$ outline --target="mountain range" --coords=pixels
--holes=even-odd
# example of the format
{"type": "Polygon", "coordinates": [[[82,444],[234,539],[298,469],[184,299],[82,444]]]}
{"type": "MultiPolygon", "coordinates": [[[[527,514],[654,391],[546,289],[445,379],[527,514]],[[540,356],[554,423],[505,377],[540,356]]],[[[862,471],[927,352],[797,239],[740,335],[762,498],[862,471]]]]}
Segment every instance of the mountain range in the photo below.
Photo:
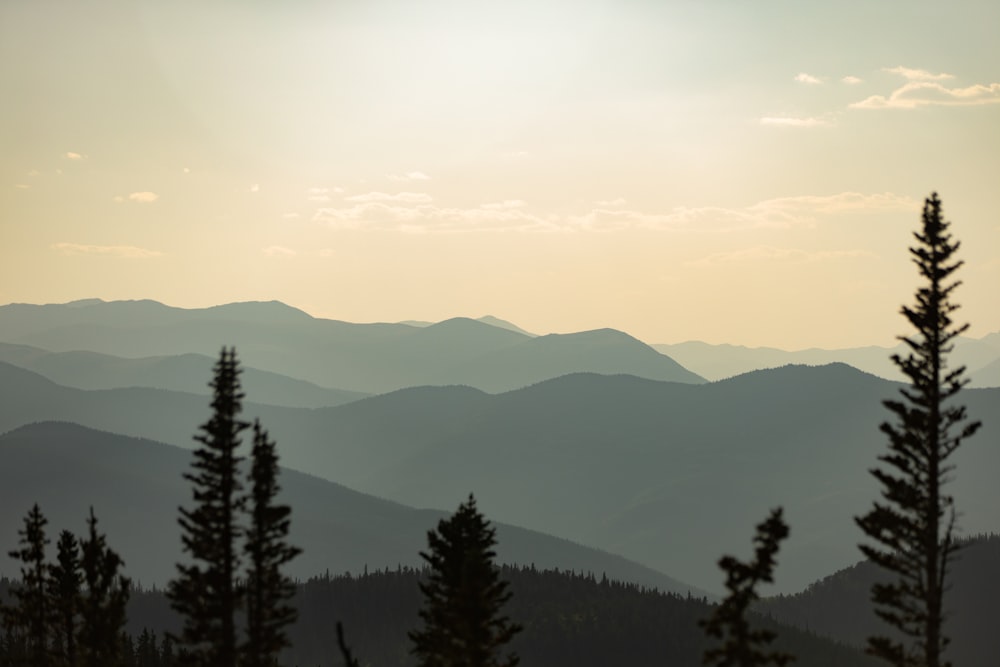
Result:
{"type": "MultiPolygon", "coordinates": [[[[728,344],[714,345],[698,341],[689,341],[675,344],[654,344],[652,348],[669,356],[709,380],[718,380],[755,370],[771,368],[792,364],[819,365],[841,362],[883,378],[900,381],[906,381],[890,358],[895,354],[906,356],[908,349],[903,342],[893,347],[870,346],[840,349],[812,349],[789,351],[767,347],[754,348],[728,344]]],[[[1000,331],[978,338],[958,337],[949,358],[952,367],[966,366],[970,387],[1000,387],[1000,331]]]]}
{"type": "MultiPolygon", "coordinates": [[[[331,408],[301,409],[246,403],[247,416],[258,416],[277,441],[284,465],[407,505],[445,509],[473,490],[488,516],[618,553],[706,590],[719,590],[720,578],[711,555],[731,552],[746,542],[749,529],[774,505],[784,505],[793,531],[782,559],[779,590],[793,591],[856,560],[858,534],[851,517],[865,510],[876,494],[869,470],[885,447],[877,425],[888,416],[880,401],[894,395],[900,386],[840,364],[821,367],[784,367],[702,385],[659,382],[622,375],[573,374],[495,396],[469,387],[418,387],[367,398],[331,408]]],[[[88,391],[64,387],[18,367],[0,363],[0,429],[11,429],[30,421],[65,420],[95,428],[190,447],[195,428],[210,415],[206,397],[145,388],[88,391]]],[[[1000,452],[986,444],[997,440],[997,426],[990,421],[959,450],[953,493],[958,496],[963,529],[978,532],[993,530],[1000,493],[992,473],[1000,466],[1000,452]]],[[[1000,389],[969,389],[961,394],[973,418],[1000,413],[1000,389]]]]}
{"type": "Polygon", "coordinates": [[[0,341],[36,347],[53,352],[87,351],[122,357],[158,357],[191,354],[216,355],[222,344],[237,346],[245,366],[329,387],[365,393],[381,393],[411,386],[463,384],[491,392],[507,391],[573,372],[626,373],[657,380],[698,383],[705,380],[626,333],[608,329],[559,335],[533,336],[489,321],[455,318],[427,326],[400,324],[357,324],[317,318],[278,302],[230,304],[202,309],[173,308],[153,301],[115,302],[88,300],[66,304],[0,306],[0,341]]]}
{"type": "MultiPolygon", "coordinates": [[[[48,521],[48,536],[53,540],[63,528],[82,535],[89,506],[93,507],[111,546],[124,558],[126,574],[144,585],[161,587],[176,574],[175,565],[181,558],[178,506],[192,506],[190,486],[182,477],[193,461],[189,451],[149,440],[115,435],[68,423],[45,422],[26,425],[0,435],[0,488],[4,489],[4,503],[0,504],[0,526],[4,526],[4,553],[16,546],[18,529],[31,506],[37,502],[48,521]]],[[[420,565],[419,551],[426,548],[426,535],[446,512],[415,509],[356,492],[314,476],[286,469],[281,471],[279,500],[293,507],[290,541],[304,550],[289,566],[288,574],[301,580],[327,572],[338,573],[420,565]]],[[[529,530],[498,523],[498,561],[598,573],[668,591],[702,593],[697,589],[617,556],[529,530]]],[[[10,576],[16,572],[15,564],[4,556],[1,571],[10,576]]]]}

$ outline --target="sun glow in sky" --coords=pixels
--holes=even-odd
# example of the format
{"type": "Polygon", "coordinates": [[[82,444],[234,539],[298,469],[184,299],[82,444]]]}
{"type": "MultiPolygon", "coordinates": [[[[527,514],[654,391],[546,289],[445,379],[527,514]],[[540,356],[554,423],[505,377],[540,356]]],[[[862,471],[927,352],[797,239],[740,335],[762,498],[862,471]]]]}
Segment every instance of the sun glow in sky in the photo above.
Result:
{"type": "Polygon", "coordinates": [[[0,302],[58,302],[81,298],[150,298],[187,308],[232,301],[280,299],[318,316],[354,321],[434,320],[491,313],[539,333],[615,326],[651,343],[690,340],[785,347],[887,345],[908,329],[898,313],[919,282],[906,254],[924,197],[938,190],[966,263],[956,297],[975,337],[1000,328],[1000,41],[1000,4],[993,1],[840,3],[604,0],[318,1],[13,0],[0,5],[0,302]]]}

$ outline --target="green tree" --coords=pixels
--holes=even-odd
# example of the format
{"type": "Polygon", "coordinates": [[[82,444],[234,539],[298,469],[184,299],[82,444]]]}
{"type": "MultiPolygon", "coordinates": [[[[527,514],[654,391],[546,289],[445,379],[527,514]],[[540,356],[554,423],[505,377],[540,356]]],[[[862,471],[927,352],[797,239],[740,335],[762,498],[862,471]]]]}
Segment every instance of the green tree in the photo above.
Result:
{"type": "Polygon", "coordinates": [[[105,536],[97,530],[97,519],[91,506],[88,521],[88,535],[80,541],[80,562],[84,587],[80,607],[81,612],[80,627],[77,641],[80,665],[84,667],[113,667],[122,664],[124,632],[127,605],[131,588],[131,581],[119,572],[124,563],[118,554],[107,545],[105,536]]]}
{"type": "Polygon", "coordinates": [[[897,577],[892,582],[873,585],[872,598],[878,616],[903,634],[903,641],[884,636],[870,637],[867,651],[898,667],[940,667],[947,664],[941,656],[948,641],[942,631],[942,608],[948,566],[957,548],[953,536],[955,513],[953,498],[942,489],[954,468],[948,461],[963,439],[975,434],[980,422],[966,422],[966,410],[953,399],[967,381],[962,379],[964,367],[949,369],[947,359],[953,340],[969,327],[954,325],[950,315],[958,308],[949,298],[960,283],[949,278],[963,263],[954,258],[959,246],[947,231],[950,224],[943,219],[940,201],[935,192],[924,204],[921,231],[914,234],[918,244],[909,250],[925,284],[917,290],[915,307],[903,306],[902,313],[917,332],[917,336],[900,338],[910,349],[906,356],[894,355],[892,359],[909,380],[909,386],[901,389],[902,400],[888,400],[883,403],[895,418],[895,423],[883,423],[880,428],[889,438],[889,452],[878,458],[889,467],[870,471],[881,484],[882,502],[875,502],[869,513],[855,519],[863,531],[876,545],[861,544],[862,554],[897,577]]]}
{"type": "Polygon", "coordinates": [[[277,482],[278,462],[275,445],[256,419],[253,426],[253,444],[250,477],[251,483],[249,519],[244,552],[248,563],[246,582],[247,621],[246,629],[247,639],[243,647],[243,666],[248,667],[271,667],[276,664],[281,649],[289,645],[285,628],[294,622],[297,616],[295,608],[289,604],[296,591],[294,582],[281,572],[281,568],[302,551],[287,544],[291,509],[286,505],[275,504],[275,499],[280,488],[277,482]]]}
{"type": "Polygon", "coordinates": [[[22,656],[16,656],[15,660],[22,659],[35,667],[45,667],[49,665],[49,645],[51,613],[48,592],[48,568],[46,564],[45,548],[49,541],[44,534],[47,521],[36,502],[24,520],[24,527],[18,531],[20,548],[8,553],[10,557],[21,562],[21,579],[19,585],[12,588],[13,606],[4,609],[5,622],[11,634],[12,646],[22,656]]]}
{"type": "Polygon", "coordinates": [[[238,656],[236,629],[236,614],[241,604],[241,593],[236,580],[240,561],[236,542],[242,532],[237,520],[244,503],[237,450],[241,442],[241,434],[249,425],[239,419],[243,398],[239,378],[241,372],[234,349],[223,349],[214,368],[212,415],[194,438],[201,446],[194,451],[193,471],[183,476],[193,484],[194,509],[179,508],[183,550],[195,561],[190,564],[178,564],[178,577],[170,582],[167,593],[173,608],[182,616],[183,626],[178,640],[182,662],[209,667],[236,667],[238,656]]]}
{"type": "Polygon", "coordinates": [[[419,613],[424,628],[409,633],[420,667],[513,667],[520,659],[514,654],[500,655],[501,650],[522,628],[501,614],[501,609],[511,596],[494,563],[495,530],[477,509],[472,494],[449,519],[440,521],[436,530],[428,533],[429,551],[420,554],[430,567],[427,580],[419,585],[425,602],[419,613]]]}
{"type": "Polygon", "coordinates": [[[79,630],[79,620],[82,578],[79,548],[77,538],[69,530],[63,530],[57,544],[57,563],[49,566],[48,591],[51,607],[53,624],[52,629],[52,644],[53,664],[62,667],[75,667],[77,663],[77,634],[79,630]]]}
{"type": "Polygon", "coordinates": [[[726,574],[727,596],[714,610],[709,618],[700,622],[707,635],[723,642],[721,646],[705,651],[702,664],[723,667],[752,667],[772,663],[780,667],[793,659],[791,655],[775,651],[767,652],[766,648],[777,636],[770,630],[751,630],[746,615],[752,603],[758,599],[757,587],[761,582],[772,583],[775,558],[781,541],[788,536],[789,530],[782,517],[782,508],[775,508],[765,521],[756,527],[754,560],[744,563],[731,556],[726,556],[719,560],[719,566],[726,574]]]}

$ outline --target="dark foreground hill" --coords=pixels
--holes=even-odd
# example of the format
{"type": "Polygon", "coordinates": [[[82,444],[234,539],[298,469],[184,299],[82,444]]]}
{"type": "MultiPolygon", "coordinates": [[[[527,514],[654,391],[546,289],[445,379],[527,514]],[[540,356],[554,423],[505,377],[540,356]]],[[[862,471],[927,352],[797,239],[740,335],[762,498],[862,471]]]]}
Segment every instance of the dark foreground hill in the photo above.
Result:
{"type": "Polygon", "coordinates": [[[0,307],[0,341],[39,347],[57,352],[86,351],[129,357],[173,356],[187,354],[216,355],[222,344],[237,346],[244,365],[315,383],[365,393],[379,393],[412,386],[466,384],[491,392],[514,389],[572,372],[629,373],[657,380],[698,383],[705,380],[622,331],[606,330],[536,337],[479,320],[455,318],[424,327],[401,324],[359,324],[316,318],[278,302],[237,303],[201,309],[174,308],[152,301],[86,301],[65,304],[11,304],[0,307]]]}
{"type": "MultiPolygon", "coordinates": [[[[284,465],[412,506],[449,509],[472,489],[490,517],[619,553],[707,590],[719,590],[721,579],[713,561],[742,547],[754,525],[775,505],[785,506],[791,530],[777,579],[778,591],[791,592],[857,561],[859,534],[852,517],[868,509],[878,490],[868,470],[887,447],[877,425],[889,416],[880,401],[896,396],[899,386],[840,364],[823,367],[790,367],[758,372],[702,386],[657,382],[627,376],[571,375],[495,396],[467,387],[426,387],[403,390],[328,409],[302,410],[247,404],[247,415],[260,417],[280,444],[284,465]]],[[[13,428],[28,421],[56,419],[190,447],[195,427],[209,416],[205,397],[152,390],[78,391],[59,386],[21,369],[0,363],[0,428],[13,428]]],[[[952,487],[966,531],[988,532],[996,528],[1000,493],[994,474],[1000,467],[1000,449],[989,445],[1000,437],[1000,389],[968,389],[959,394],[971,417],[984,420],[983,429],[958,450],[952,487]]]]}
{"type": "MultiPolygon", "coordinates": [[[[696,667],[708,643],[697,622],[711,613],[709,603],[693,597],[665,594],[597,576],[566,572],[504,567],[501,576],[510,583],[513,596],[503,612],[525,628],[509,646],[520,656],[522,665],[545,665],[549,667],[605,667],[609,665],[696,667]]],[[[410,667],[416,663],[409,655],[408,631],[417,627],[421,595],[417,586],[423,573],[404,568],[349,577],[318,577],[300,585],[296,601],[301,617],[290,633],[293,648],[284,655],[284,664],[311,665],[341,665],[334,632],[337,621],[343,621],[348,642],[362,663],[379,667],[410,667]]],[[[774,629],[779,635],[777,646],[798,656],[794,664],[803,667],[871,667],[876,664],[858,651],[806,632],[778,625],[768,619],[754,618],[754,625],[774,629]]],[[[161,593],[136,593],[129,610],[131,632],[136,636],[146,627],[160,632],[177,628],[179,623],[161,593]]]]}
{"type": "MultiPolygon", "coordinates": [[[[89,506],[93,506],[111,545],[124,557],[126,573],[142,584],[162,586],[175,572],[175,564],[180,557],[180,535],[177,521],[179,505],[191,506],[189,483],[181,479],[192,463],[190,451],[149,441],[109,434],[66,423],[43,423],[26,426],[0,436],[0,488],[5,502],[0,503],[0,544],[4,553],[14,548],[24,515],[36,501],[49,520],[48,533],[52,539],[64,528],[81,535],[89,506]]],[[[368,496],[310,475],[284,470],[281,476],[281,500],[293,507],[291,541],[304,550],[289,572],[301,579],[326,571],[336,573],[419,564],[418,552],[426,546],[426,532],[435,527],[442,512],[414,509],[368,496]]],[[[609,576],[669,591],[687,592],[693,588],[619,557],[521,528],[498,523],[499,557],[502,562],[575,569],[586,572],[607,572],[609,576]]],[[[0,562],[0,574],[16,575],[16,565],[5,557],[0,562]]],[[[469,491],[454,501],[456,507],[469,491]]]]}
{"type": "MultiPolygon", "coordinates": [[[[966,542],[949,573],[950,589],[946,592],[945,604],[947,615],[944,632],[953,640],[945,655],[954,664],[963,667],[996,667],[1000,654],[1000,633],[996,633],[996,623],[1000,615],[1000,536],[993,535],[966,542]]],[[[799,594],[767,599],[757,607],[761,612],[773,616],[776,620],[860,647],[864,645],[868,636],[888,633],[888,627],[874,615],[869,599],[873,583],[886,580],[885,572],[868,561],[862,562],[818,581],[799,594]]]]}

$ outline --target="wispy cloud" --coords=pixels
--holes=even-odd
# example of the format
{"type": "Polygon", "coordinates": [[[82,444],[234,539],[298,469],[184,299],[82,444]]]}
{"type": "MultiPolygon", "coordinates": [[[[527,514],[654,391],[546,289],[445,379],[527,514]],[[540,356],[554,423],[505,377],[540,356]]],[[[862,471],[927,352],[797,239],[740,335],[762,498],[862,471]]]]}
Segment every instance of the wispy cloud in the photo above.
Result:
{"type": "Polygon", "coordinates": [[[953,74],[943,73],[932,73],[926,70],[903,67],[903,65],[891,68],[883,68],[883,71],[890,73],[899,75],[909,80],[920,81],[940,81],[954,78],[953,74]]]}
{"type": "Polygon", "coordinates": [[[850,75],[846,75],[840,79],[842,83],[850,85],[854,85],[862,83],[862,79],[856,76],[850,75]]]}
{"type": "Polygon", "coordinates": [[[808,263],[826,261],[858,259],[877,259],[878,256],[870,251],[861,249],[818,251],[809,251],[801,249],[766,246],[754,246],[734,251],[714,253],[703,258],[686,262],[685,266],[700,268],[711,268],[726,264],[762,262],[808,263]]]}
{"type": "Polygon", "coordinates": [[[408,192],[401,192],[394,194],[385,193],[376,191],[347,197],[344,200],[354,202],[389,202],[412,203],[428,203],[434,200],[432,197],[424,193],[408,192]]]}
{"type": "Polygon", "coordinates": [[[81,160],[85,158],[85,156],[79,153],[73,152],[66,152],[64,155],[65,158],[71,160],[81,160]]]}
{"type": "Polygon", "coordinates": [[[806,117],[771,116],[759,118],[759,124],[767,126],[789,127],[796,128],[804,128],[827,127],[831,126],[835,123],[827,119],[814,117],[806,117]]]}
{"type": "Polygon", "coordinates": [[[430,176],[423,172],[419,171],[411,171],[403,174],[392,174],[388,175],[389,180],[397,182],[402,182],[423,181],[430,180],[430,176]]]}
{"type": "Polygon", "coordinates": [[[819,78],[804,72],[802,72],[797,75],[793,78],[796,82],[803,83],[811,85],[815,85],[822,84],[822,80],[819,78]]]}
{"type": "Polygon", "coordinates": [[[14,188],[18,189],[25,190],[30,188],[30,185],[26,184],[16,184],[15,183],[14,188]]]}
{"type": "MultiPolygon", "coordinates": [[[[134,192],[127,195],[127,200],[138,203],[152,203],[159,199],[159,195],[149,191],[141,191],[139,192],[134,192]]],[[[116,202],[120,203],[125,201],[126,197],[119,196],[114,198],[116,202]]]]}
{"type": "Polygon", "coordinates": [[[146,259],[162,256],[161,252],[133,246],[115,245],[110,246],[67,243],[57,243],[50,246],[64,255],[75,256],[87,255],[123,259],[146,259]]]}
{"type": "Polygon", "coordinates": [[[253,185],[249,186],[248,191],[255,194],[259,192],[260,190],[260,185],[258,184],[251,184],[253,185]]]}
{"type": "Polygon", "coordinates": [[[366,202],[345,208],[322,208],[317,211],[313,219],[336,229],[395,231],[414,233],[441,232],[460,232],[553,229],[546,219],[529,213],[518,207],[447,208],[429,205],[407,206],[388,204],[381,202],[366,202]]]}
{"type": "Polygon", "coordinates": [[[448,208],[428,204],[406,205],[397,202],[365,201],[346,207],[324,207],[315,211],[314,220],[335,229],[398,231],[417,233],[442,232],[517,231],[611,232],[630,229],[643,229],[695,233],[718,233],[754,229],[781,229],[816,226],[824,217],[852,213],[919,210],[920,203],[910,198],[889,193],[875,194],[845,192],[832,195],[787,197],[766,200],[741,208],[711,207],[679,207],[666,212],[651,212],[624,208],[624,200],[617,200],[614,205],[599,206],[583,213],[560,216],[532,214],[520,200],[491,203],[472,208],[448,208]]]}
{"type": "Polygon", "coordinates": [[[287,247],[276,245],[272,245],[262,249],[262,253],[268,257],[281,258],[290,258],[296,256],[297,252],[287,247]]]}
{"type": "Polygon", "coordinates": [[[852,109],[913,109],[926,106],[974,106],[1000,103],[1000,83],[978,84],[962,88],[948,88],[938,82],[924,81],[909,81],[888,96],[874,95],[848,106],[852,109]]]}

